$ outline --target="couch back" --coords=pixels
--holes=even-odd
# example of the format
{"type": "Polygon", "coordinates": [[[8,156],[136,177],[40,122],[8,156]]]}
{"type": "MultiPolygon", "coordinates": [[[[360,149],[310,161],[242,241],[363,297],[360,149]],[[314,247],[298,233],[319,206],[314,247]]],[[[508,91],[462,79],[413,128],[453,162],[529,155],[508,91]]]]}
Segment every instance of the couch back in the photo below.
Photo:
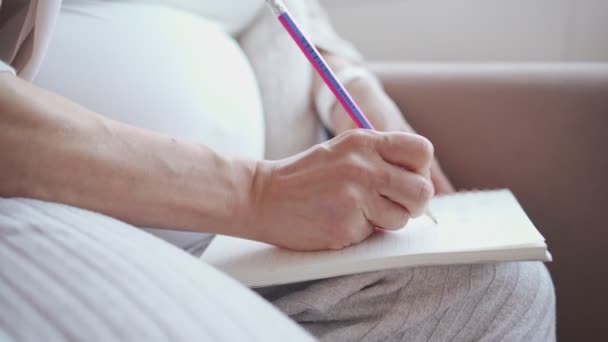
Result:
{"type": "Polygon", "coordinates": [[[565,341],[592,341],[604,336],[608,317],[604,312],[608,304],[608,175],[608,64],[415,65],[377,63],[372,66],[383,81],[388,92],[405,112],[408,120],[418,131],[432,140],[445,171],[459,189],[511,188],[534,223],[547,239],[555,261],[549,265],[556,287],[558,311],[558,338],[565,341]]]}

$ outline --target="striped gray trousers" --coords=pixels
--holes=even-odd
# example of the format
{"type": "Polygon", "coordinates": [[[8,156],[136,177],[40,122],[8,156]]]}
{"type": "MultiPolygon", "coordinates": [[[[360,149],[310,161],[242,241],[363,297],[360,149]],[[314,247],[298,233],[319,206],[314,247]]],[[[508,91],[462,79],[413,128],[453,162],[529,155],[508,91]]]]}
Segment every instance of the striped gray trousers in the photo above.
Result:
{"type": "Polygon", "coordinates": [[[301,341],[313,340],[311,334],[322,340],[333,341],[555,341],[555,296],[550,276],[543,264],[533,262],[413,268],[370,273],[257,290],[266,300],[188,254],[134,227],[102,215],[68,206],[32,200],[0,198],[0,341],[301,341]]]}

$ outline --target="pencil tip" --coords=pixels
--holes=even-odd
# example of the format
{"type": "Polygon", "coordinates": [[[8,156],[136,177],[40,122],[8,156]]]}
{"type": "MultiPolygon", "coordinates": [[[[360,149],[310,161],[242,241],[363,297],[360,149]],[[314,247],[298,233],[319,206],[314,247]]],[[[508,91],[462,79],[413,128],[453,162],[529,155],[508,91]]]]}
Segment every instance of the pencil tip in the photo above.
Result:
{"type": "Polygon", "coordinates": [[[426,212],[427,217],[431,219],[435,224],[438,224],[438,222],[434,215],[428,210],[426,212]]]}

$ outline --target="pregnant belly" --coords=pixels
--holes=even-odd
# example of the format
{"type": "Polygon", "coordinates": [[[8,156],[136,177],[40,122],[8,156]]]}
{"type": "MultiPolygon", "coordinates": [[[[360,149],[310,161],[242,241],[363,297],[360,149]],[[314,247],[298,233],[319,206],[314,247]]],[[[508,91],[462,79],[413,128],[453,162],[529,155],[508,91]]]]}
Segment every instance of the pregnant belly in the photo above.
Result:
{"type": "MultiPolygon", "coordinates": [[[[256,80],[248,61],[235,41],[210,21],[176,10],[142,4],[130,4],[111,2],[87,2],[64,6],[46,57],[35,83],[62,95],[97,112],[117,120],[191,141],[205,144],[219,151],[238,154],[252,158],[263,158],[264,126],[261,101],[256,80]]],[[[200,236],[186,233],[161,233],[164,238],[182,247],[195,242],[200,236]]]]}

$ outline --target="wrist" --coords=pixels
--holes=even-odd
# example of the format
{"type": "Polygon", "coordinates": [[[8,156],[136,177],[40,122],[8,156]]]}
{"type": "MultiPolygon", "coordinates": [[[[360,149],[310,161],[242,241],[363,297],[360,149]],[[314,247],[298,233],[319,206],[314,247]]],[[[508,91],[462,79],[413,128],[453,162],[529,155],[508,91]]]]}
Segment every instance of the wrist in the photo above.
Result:
{"type": "Polygon", "coordinates": [[[183,182],[185,187],[181,194],[180,199],[187,210],[182,212],[181,218],[189,217],[193,219],[185,226],[185,230],[226,235],[250,239],[252,238],[250,223],[254,212],[253,207],[254,192],[252,191],[255,178],[258,161],[223,155],[213,152],[212,157],[206,156],[204,165],[194,168],[195,173],[194,177],[183,182]]]}
{"type": "Polygon", "coordinates": [[[230,229],[227,234],[249,239],[256,239],[257,235],[257,230],[255,225],[257,212],[257,204],[261,186],[261,180],[265,162],[261,160],[255,160],[235,158],[230,158],[228,161],[229,179],[227,192],[231,194],[230,207],[224,214],[225,216],[226,227],[230,229]]]}
{"type": "MultiPolygon", "coordinates": [[[[388,95],[380,83],[376,81],[370,81],[366,79],[361,79],[348,84],[347,89],[358,103],[361,109],[373,125],[376,130],[381,131],[394,131],[415,132],[407,122],[402,112],[394,102],[388,95]]],[[[330,128],[336,135],[350,129],[357,127],[341,106],[337,105],[332,110],[330,117],[330,128]]]]}
{"type": "MultiPolygon", "coordinates": [[[[356,102],[359,97],[356,90],[362,86],[367,87],[372,87],[381,88],[376,78],[366,69],[362,67],[353,65],[347,65],[336,71],[335,76],[338,81],[346,88],[356,102]]],[[[332,116],[336,109],[341,107],[339,101],[327,85],[322,84],[314,94],[314,105],[321,121],[326,127],[332,129],[334,124],[332,116]]]]}
{"type": "Polygon", "coordinates": [[[235,204],[233,212],[227,214],[231,215],[228,219],[233,221],[233,235],[252,240],[262,241],[264,225],[263,195],[272,171],[271,162],[263,160],[238,160],[232,161],[237,164],[235,168],[242,170],[237,175],[238,180],[234,182],[236,186],[232,193],[235,197],[234,202],[235,204]]]}
{"type": "MultiPolygon", "coordinates": [[[[382,130],[382,118],[377,118],[385,113],[375,113],[378,111],[376,102],[378,98],[384,95],[382,87],[375,81],[363,78],[349,82],[345,87],[362,111],[371,122],[375,129],[382,130]]],[[[358,127],[340,103],[336,102],[333,106],[327,118],[327,122],[323,122],[333,133],[337,135],[351,129],[354,129],[358,127]]]]}

